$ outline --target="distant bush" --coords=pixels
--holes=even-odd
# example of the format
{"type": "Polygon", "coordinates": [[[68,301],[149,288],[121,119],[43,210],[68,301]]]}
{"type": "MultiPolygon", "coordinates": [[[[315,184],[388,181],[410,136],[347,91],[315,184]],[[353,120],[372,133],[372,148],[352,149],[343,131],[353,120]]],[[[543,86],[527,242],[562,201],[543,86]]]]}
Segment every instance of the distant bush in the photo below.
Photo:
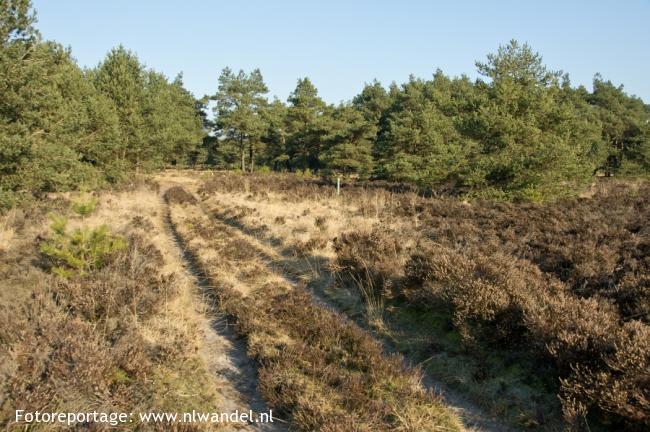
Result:
{"type": "Polygon", "coordinates": [[[314,225],[321,231],[326,231],[327,229],[327,218],[322,216],[317,216],[314,221],[314,225]]]}
{"type": "Polygon", "coordinates": [[[170,188],[165,192],[164,197],[167,203],[172,204],[196,204],[197,202],[196,198],[190,193],[180,186],[175,186],[170,188]]]}
{"type": "Polygon", "coordinates": [[[18,193],[12,191],[4,190],[0,187],[0,210],[13,208],[17,203],[21,201],[18,193]]]}

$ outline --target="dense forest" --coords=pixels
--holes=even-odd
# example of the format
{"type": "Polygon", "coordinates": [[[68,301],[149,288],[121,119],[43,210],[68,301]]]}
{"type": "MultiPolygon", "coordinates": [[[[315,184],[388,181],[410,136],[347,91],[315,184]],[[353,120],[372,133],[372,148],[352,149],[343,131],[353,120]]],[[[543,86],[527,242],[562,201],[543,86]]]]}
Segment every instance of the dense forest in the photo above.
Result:
{"type": "Polygon", "coordinates": [[[198,99],[184,88],[181,74],[172,80],[142,64],[135,54],[122,46],[112,49],[101,63],[92,69],[79,68],[69,50],[55,42],[43,40],[35,27],[35,14],[29,0],[5,0],[0,8],[0,207],[9,207],[30,195],[81,188],[90,189],[125,180],[131,172],[170,166],[203,165],[222,169],[291,171],[306,175],[340,176],[412,182],[420,187],[503,200],[543,201],[578,192],[597,175],[647,176],[650,171],[650,106],[597,74],[591,90],[572,86],[567,74],[547,69],[541,58],[529,45],[512,40],[476,65],[481,78],[449,77],[438,69],[430,80],[410,76],[407,82],[386,87],[374,80],[348,102],[337,105],[325,104],[311,80],[302,77],[286,102],[270,98],[261,72],[223,69],[214,95],[198,99]],[[212,105],[214,118],[207,113],[212,105]]]}

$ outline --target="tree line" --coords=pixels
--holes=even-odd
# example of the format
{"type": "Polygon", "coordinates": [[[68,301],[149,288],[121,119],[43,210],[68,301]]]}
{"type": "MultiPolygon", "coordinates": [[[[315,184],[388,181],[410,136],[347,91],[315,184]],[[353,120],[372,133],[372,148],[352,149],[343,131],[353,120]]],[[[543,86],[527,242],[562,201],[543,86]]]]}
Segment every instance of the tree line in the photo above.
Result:
{"type": "Polygon", "coordinates": [[[0,206],[10,206],[25,195],[122,182],[131,172],[173,165],[205,165],[222,169],[287,171],[331,176],[413,182],[425,189],[444,189],[464,194],[510,200],[544,200],[563,196],[579,190],[595,175],[647,175],[650,171],[650,106],[596,74],[592,90],[572,86],[567,74],[549,70],[531,47],[513,40],[476,65],[481,78],[449,77],[438,69],[429,80],[411,76],[406,83],[385,86],[374,80],[349,101],[336,105],[324,103],[312,81],[302,77],[286,101],[268,98],[269,91],[259,70],[235,72],[226,67],[219,77],[215,95],[198,99],[183,87],[181,74],[172,80],[144,66],[134,53],[121,46],[111,50],[100,64],[90,70],[78,67],[69,50],[54,42],[43,40],[34,26],[35,17],[29,0],[2,0],[0,14],[0,206]],[[208,104],[213,103],[213,119],[208,114],[208,104]]]}
{"type": "Polygon", "coordinates": [[[301,78],[285,104],[277,98],[270,102],[265,96],[268,91],[259,70],[235,73],[227,68],[220,74],[218,92],[213,96],[215,120],[210,126],[212,133],[206,140],[207,163],[248,172],[260,167],[264,169],[413,182],[424,188],[442,188],[470,194],[510,200],[542,200],[574,193],[595,175],[647,175],[650,171],[650,107],[640,99],[626,94],[622,88],[596,75],[591,93],[584,86],[573,87],[567,74],[547,69],[540,55],[526,45],[513,40],[476,65],[481,78],[472,81],[466,76],[451,78],[439,70],[428,80],[411,76],[406,83],[385,87],[376,81],[367,84],[351,101],[337,105],[326,104],[309,78],[301,78]]]}

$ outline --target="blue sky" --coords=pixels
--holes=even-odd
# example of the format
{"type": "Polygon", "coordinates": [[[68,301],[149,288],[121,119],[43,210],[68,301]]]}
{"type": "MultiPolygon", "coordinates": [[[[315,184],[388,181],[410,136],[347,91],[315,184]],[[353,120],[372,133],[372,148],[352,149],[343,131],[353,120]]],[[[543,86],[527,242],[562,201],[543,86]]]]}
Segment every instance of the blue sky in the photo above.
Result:
{"type": "Polygon", "coordinates": [[[476,78],[474,62],[513,38],[528,43],[543,56],[546,64],[552,69],[568,72],[574,85],[583,84],[589,87],[596,71],[650,103],[650,0],[610,1],[443,1],[279,1],[231,1],[192,0],[176,1],[124,0],[102,1],[80,0],[33,0],[38,16],[38,27],[45,38],[52,39],[72,48],[73,54],[82,66],[95,66],[111,47],[121,44],[135,51],[145,64],[172,77],[182,70],[186,86],[197,96],[216,92],[218,74],[226,66],[247,71],[259,66],[272,94],[284,100],[295,86],[298,77],[309,76],[325,100],[333,103],[349,99],[360,91],[364,83],[376,78],[386,85],[393,81],[404,82],[410,74],[428,78],[439,67],[448,75],[466,74],[476,78]]]}

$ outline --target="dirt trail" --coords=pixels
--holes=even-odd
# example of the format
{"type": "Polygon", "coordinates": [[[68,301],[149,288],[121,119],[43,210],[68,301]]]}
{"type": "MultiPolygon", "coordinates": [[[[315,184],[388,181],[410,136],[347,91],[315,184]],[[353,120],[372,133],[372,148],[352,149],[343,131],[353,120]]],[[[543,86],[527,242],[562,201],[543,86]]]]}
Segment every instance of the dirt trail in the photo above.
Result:
{"type": "MultiPolygon", "coordinates": [[[[193,258],[183,248],[178,235],[169,220],[168,209],[160,195],[168,238],[177,252],[177,259],[181,261],[185,272],[182,276],[188,278],[200,298],[199,302],[203,318],[202,326],[203,338],[200,348],[200,353],[206,364],[208,371],[224,384],[218,390],[222,398],[222,405],[218,408],[223,412],[247,412],[251,410],[255,413],[268,412],[268,408],[257,390],[257,371],[255,363],[247,356],[245,342],[238,338],[228,320],[216,310],[209,283],[193,258]]],[[[287,427],[283,421],[274,416],[274,423],[262,423],[236,424],[231,425],[231,430],[265,431],[286,431],[287,427]]],[[[162,193],[170,186],[164,183],[161,188],[162,193]]]]}
{"type": "MultiPolygon", "coordinates": [[[[252,235],[241,227],[235,226],[217,218],[212,214],[203,205],[198,205],[205,215],[218,224],[233,237],[257,250],[261,262],[273,273],[295,287],[305,287],[304,275],[297,273],[291,266],[287,266],[286,258],[281,251],[272,245],[252,235]]],[[[468,431],[481,432],[507,432],[516,430],[503,424],[487,414],[481,409],[455,392],[449,389],[441,382],[425,374],[422,384],[436,393],[442,395],[450,407],[462,420],[468,431]]],[[[196,195],[198,181],[183,179],[177,182],[173,179],[165,178],[165,182],[168,186],[175,185],[183,186],[196,195]]],[[[310,289],[314,302],[322,307],[336,310],[337,306],[317,291],[310,289]]],[[[386,351],[395,352],[391,347],[384,343],[386,351]]],[[[203,279],[201,283],[209,288],[207,280],[203,279]]],[[[191,256],[187,260],[192,262],[191,256]]]]}

